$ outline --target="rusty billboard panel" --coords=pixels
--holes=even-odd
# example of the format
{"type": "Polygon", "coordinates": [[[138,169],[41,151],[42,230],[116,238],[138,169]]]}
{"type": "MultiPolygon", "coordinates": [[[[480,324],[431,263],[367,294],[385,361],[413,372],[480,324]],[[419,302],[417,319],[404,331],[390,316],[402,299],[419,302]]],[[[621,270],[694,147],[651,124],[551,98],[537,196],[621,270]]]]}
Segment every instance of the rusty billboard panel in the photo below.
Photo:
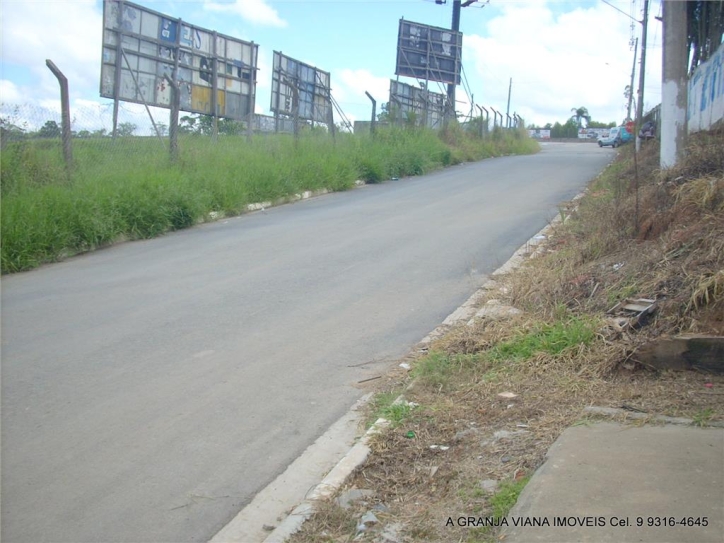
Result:
{"type": "Polygon", "coordinates": [[[390,79],[389,105],[393,122],[398,123],[413,120],[416,125],[437,129],[442,128],[445,113],[446,95],[430,91],[425,89],[390,79]]]}
{"type": "Polygon", "coordinates": [[[178,83],[180,90],[180,109],[188,112],[206,114],[235,119],[244,119],[253,111],[255,98],[258,45],[189,24],[183,21],[124,0],[103,0],[103,41],[100,92],[102,97],[166,108],[171,107],[171,90],[165,75],[178,83]]]}
{"type": "Polygon", "coordinates": [[[401,19],[399,23],[396,69],[395,75],[413,77],[421,80],[455,84],[460,84],[462,41],[462,33],[451,30],[408,21],[401,19]]]}
{"type": "Polygon", "coordinates": [[[274,50],[273,57],[272,88],[270,110],[278,115],[292,116],[296,115],[299,119],[328,124],[332,117],[332,111],[330,81],[330,73],[319,69],[274,50]]]}

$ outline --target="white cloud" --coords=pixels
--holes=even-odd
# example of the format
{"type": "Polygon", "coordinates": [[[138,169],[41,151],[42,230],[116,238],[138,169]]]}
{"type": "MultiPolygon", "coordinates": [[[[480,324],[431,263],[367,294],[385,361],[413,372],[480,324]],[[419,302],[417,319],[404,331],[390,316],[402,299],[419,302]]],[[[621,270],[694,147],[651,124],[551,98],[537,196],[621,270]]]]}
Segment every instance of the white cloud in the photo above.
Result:
{"type": "Polygon", "coordinates": [[[341,104],[344,110],[345,102],[351,106],[364,106],[365,104],[371,108],[371,103],[365,94],[365,91],[370,93],[377,102],[377,109],[379,113],[382,102],[387,102],[389,94],[390,79],[373,75],[370,71],[363,69],[342,69],[339,75],[335,74],[335,78],[332,82],[332,93],[335,100],[341,104]]]}
{"type": "Polygon", "coordinates": [[[0,80],[0,102],[5,103],[16,103],[22,101],[23,97],[22,91],[16,84],[11,81],[7,80],[0,80]]]}
{"type": "MultiPolygon", "coordinates": [[[[629,82],[633,53],[629,51],[630,21],[610,7],[601,3],[584,5],[556,17],[550,3],[535,2],[506,3],[499,14],[488,21],[485,34],[467,34],[464,38],[463,62],[482,83],[482,89],[473,89],[476,102],[505,111],[510,77],[513,79],[511,109],[526,119],[527,123],[565,122],[571,115],[571,108],[585,106],[597,121],[621,121],[625,113],[624,88],[629,82]]],[[[660,73],[656,58],[647,61],[647,78],[655,81],[660,73]]]]}
{"type": "Polygon", "coordinates": [[[236,14],[248,21],[255,24],[278,27],[287,27],[287,22],[280,17],[277,11],[266,3],[265,0],[234,0],[231,2],[221,2],[214,0],[206,0],[204,4],[205,9],[216,12],[236,14]]]}
{"type": "Polygon", "coordinates": [[[24,98],[28,100],[57,97],[59,93],[58,82],[45,65],[46,58],[52,60],[68,79],[71,93],[97,88],[101,51],[101,11],[93,0],[76,0],[72,2],[54,2],[28,0],[21,2],[7,2],[2,5],[2,61],[4,66],[20,66],[28,68],[39,80],[24,98]]]}

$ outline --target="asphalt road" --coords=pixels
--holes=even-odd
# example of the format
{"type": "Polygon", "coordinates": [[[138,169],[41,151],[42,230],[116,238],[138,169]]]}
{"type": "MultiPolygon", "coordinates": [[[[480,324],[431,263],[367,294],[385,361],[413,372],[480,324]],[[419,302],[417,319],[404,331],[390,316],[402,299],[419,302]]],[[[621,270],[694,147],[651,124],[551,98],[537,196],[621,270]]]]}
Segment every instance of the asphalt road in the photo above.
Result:
{"type": "Polygon", "coordinates": [[[362,395],[355,383],[384,371],[466,299],[513,251],[557,214],[557,203],[573,197],[614,155],[591,144],[547,144],[538,155],[500,158],[455,167],[429,175],[330,195],[177,232],[158,239],[123,244],[2,280],[2,536],[4,542],[206,541],[362,395]]]}

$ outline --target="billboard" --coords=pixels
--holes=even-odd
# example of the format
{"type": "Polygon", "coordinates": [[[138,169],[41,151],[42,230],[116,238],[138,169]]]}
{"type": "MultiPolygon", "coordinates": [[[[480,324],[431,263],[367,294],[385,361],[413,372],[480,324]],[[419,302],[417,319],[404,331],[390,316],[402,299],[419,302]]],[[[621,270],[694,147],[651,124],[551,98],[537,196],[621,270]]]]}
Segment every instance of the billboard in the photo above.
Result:
{"type": "Polygon", "coordinates": [[[330,79],[330,73],[299,61],[285,55],[280,52],[274,51],[273,56],[272,89],[270,110],[278,115],[296,116],[300,119],[328,124],[332,119],[330,79]]]}
{"type": "Polygon", "coordinates": [[[253,112],[256,80],[258,45],[188,24],[183,21],[123,0],[103,0],[103,40],[100,94],[103,97],[167,108],[171,107],[171,88],[164,76],[176,81],[180,89],[180,110],[194,113],[211,114],[232,119],[243,119],[253,112]]]}
{"type": "Polygon", "coordinates": [[[426,89],[391,80],[389,100],[395,122],[406,118],[408,113],[414,114],[417,125],[433,128],[441,128],[444,117],[447,95],[435,93],[426,89]]]}
{"type": "Polygon", "coordinates": [[[412,22],[401,19],[399,25],[396,70],[395,75],[414,77],[426,81],[435,81],[453,84],[460,84],[462,40],[462,33],[447,29],[430,26],[412,22]]]}

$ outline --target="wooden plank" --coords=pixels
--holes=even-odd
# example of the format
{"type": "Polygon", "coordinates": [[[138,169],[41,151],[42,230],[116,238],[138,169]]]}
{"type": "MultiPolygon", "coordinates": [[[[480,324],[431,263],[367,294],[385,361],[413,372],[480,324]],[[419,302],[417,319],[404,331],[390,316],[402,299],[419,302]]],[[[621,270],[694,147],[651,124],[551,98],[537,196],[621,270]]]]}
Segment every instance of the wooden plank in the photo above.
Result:
{"type": "Polygon", "coordinates": [[[724,337],[710,336],[681,336],[670,338],[661,338],[644,345],[634,354],[633,359],[642,364],[656,369],[685,370],[696,370],[711,373],[724,374],[724,337]]]}

